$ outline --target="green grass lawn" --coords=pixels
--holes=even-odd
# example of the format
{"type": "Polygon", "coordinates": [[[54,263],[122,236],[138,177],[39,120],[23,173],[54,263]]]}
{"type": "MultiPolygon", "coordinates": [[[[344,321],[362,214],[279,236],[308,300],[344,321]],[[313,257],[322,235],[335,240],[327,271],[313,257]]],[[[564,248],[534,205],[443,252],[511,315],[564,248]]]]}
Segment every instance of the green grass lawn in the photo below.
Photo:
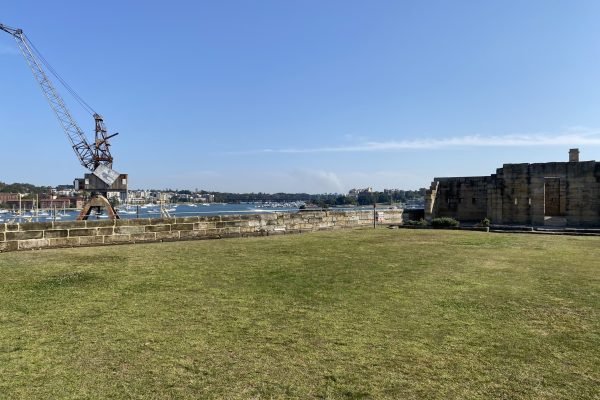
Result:
{"type": "Polygon", "coordinates": [[[379,399],[599,399],[600,378],[600,238],[483,233],[455,231],[362,229],[288,236],[52,250],[0,254],[0,398],[195,398],[266,399],[270,398],[379,399]]]}

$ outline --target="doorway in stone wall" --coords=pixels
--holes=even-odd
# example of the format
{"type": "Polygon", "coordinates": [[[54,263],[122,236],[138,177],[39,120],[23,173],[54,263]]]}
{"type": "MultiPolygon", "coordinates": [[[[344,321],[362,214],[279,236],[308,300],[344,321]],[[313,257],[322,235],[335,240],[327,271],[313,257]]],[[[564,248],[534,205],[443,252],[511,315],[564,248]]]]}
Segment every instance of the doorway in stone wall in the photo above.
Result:
{"type": "Polygon", "coordinates": [[[560,178],[556,177],[546,177],[544,180],[544,219],[545,225],[554,226],[562,226],[566,225],[566,219],[561,214],[560,178]]]}

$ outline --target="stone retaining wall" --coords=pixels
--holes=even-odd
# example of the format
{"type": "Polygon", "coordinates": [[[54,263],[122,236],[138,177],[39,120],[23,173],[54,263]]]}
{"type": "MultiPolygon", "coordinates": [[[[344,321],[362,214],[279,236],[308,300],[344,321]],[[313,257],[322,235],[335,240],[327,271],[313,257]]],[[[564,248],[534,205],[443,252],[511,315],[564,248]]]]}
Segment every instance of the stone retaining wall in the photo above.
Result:
{"type": "MultiPolygon", "coordinates": [[[[262,236],[357,227],[373,224],[373,211],[304,211],[296,213],[280,213],[202,217],[178,217],[166,219],[125,219],[113,221],[101,220],[7,224],[0,224],[0,252],[57,247],[70,247],[145,242],[203,239],[213,239],[231,237],[262,236]]],[[[402,223],[402,210],[378,210],[384,212],[378,223],[402,223]]]]}

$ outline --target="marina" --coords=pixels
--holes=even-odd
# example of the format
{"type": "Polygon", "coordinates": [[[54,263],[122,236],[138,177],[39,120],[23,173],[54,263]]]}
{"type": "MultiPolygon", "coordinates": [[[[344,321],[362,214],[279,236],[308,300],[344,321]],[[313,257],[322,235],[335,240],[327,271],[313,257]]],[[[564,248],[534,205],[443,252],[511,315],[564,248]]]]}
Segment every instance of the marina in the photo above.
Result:
{"type": "MultiPolygon", "coordinates": [[[[238,204],[216,203],[186,203],[166,204],[162,206],[158,204],[128,205],[115,207],[120,219],[151,218],[159,218],[163,216],[177,217],[192,216],[207,216],[241,214],[251,214],[298,211],[303,202],[291,202],[289,203],[244,203],[238,204]]],[[[48,210],[25,210],[20,213],[16,210],[0,209],[0,223],[44,222],[61,221],[74,221],[79,216],[80,210],[74,209],[48,210]]],[[[105,214],[92,214],[89,219],[105,219],[109,217],[105,214]]]]}

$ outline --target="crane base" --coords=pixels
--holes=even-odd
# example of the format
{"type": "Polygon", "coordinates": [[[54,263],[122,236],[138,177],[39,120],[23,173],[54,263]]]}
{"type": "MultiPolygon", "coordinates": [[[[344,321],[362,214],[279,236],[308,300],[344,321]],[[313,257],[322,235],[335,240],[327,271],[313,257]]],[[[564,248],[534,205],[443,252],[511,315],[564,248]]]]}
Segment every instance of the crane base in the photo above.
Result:
{"type": "Polygon", "coordinates": [[[104,208],[109,220],[121,219],[106,197],[96,194],[84,205],[82,210],[76,220],[86,220],[91,216],[92,211],[96,211],[96,219],[99,215],[103,215],[102,211],[104,208]]]}

